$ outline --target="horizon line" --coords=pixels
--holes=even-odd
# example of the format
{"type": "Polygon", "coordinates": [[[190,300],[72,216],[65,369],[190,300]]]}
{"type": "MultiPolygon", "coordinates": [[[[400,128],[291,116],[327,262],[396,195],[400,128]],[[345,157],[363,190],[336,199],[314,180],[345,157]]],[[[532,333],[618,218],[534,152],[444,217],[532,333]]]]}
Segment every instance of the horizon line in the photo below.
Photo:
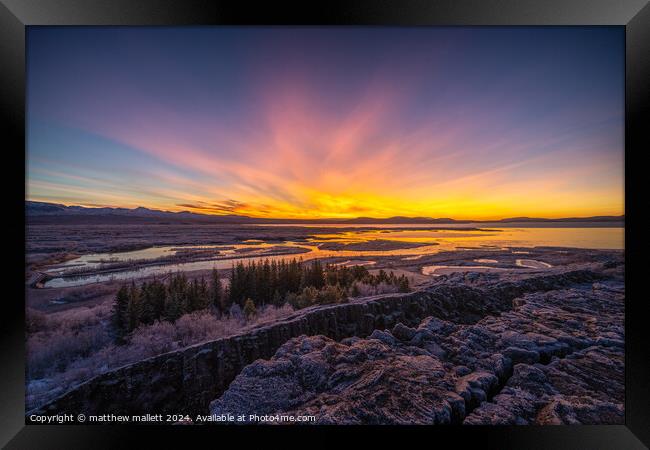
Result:
{"type": "Polygon", "coordinates": [[[437,220],[448,220],[468,222],[485,222],[515,219],[563,220],[570,219],[588,219],[601,217],[606,218],[625,218],[625,213],[617,214],[599,214],[582,216],[578,215],[574,215],[551,217],[541,217],[522,215],[514,215],[497,218],[481,219],[477,218],[469,219],[459,219],[451,217],[429,216],[408,216],[404,215],[384,216],[373,216],[369,215],[349,217],[274,217],[256,216],[232,213],[230,214],[215,214],[185,210],[174,211],[163,209],[158,209],[141,205],[133,207],[110,205],[84,204],[60,202],[48,202],[37,200],[32,200],[26,199],[24,203],[37,203],[67,207],[77,207],[90,210],[97,209],[121,209],[131,211],[142,209],[161,213],[176,214],[181,214],[186,213],[206,217],[239,217],[251,219],[270,220],[289,220],[296,221],[300,220],[311,221],[317,220],[322,221],[330,220],[335,221],[344,221],[364,219],[379,220],[386,220],[398,218],[402,218],[410,220],[416,219],[437,220]]]}

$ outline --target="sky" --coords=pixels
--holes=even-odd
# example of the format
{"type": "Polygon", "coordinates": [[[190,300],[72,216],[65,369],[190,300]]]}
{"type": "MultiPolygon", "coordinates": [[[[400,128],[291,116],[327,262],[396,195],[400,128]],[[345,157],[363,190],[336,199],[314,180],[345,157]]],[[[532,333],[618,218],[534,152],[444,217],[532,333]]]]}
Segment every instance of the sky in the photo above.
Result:
{"type": "Polygon", "coordinates": [[[378,27],[29,27],[27,38],[27,200],[87,206],[147,207],[160,210],[286,218],[323,218],[413,216],[489,219],[519,216],[548,218],[624,214],[624,32],[622,27],[424,27],[420,28],[378,27]]]}

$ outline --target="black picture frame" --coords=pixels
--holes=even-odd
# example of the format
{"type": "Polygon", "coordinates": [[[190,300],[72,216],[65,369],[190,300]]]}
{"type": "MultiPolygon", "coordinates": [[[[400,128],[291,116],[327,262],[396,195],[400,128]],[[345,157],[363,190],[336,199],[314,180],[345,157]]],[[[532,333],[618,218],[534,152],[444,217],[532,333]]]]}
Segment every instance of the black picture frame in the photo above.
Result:
{"type": "MultiPolygon", "coordinates": [[[[19,300],[24,294],[25,225],[24,220],[25,185],[20,179],[25,173],[25,27],[37,25],[150,25],[387,25],[396,26],[471,25],[601,25],[625,27],[626,43],[625,231],[626,247],[626,387],[625,426],[467,427],[393,427],[371,428],[371,437],[382,440],[406,432],[415,433],[435,444],[440,437],[490,448],[628,448],[646,448],[650,443],[650,351],[645,330],[649,309],[643,281],[645,267],[642,258],[648,249],[648,240],[641,237],[642,213],[649,204],[643,195],[644,177],[643,153],[649,148],[646,122],[650,83],[650,6],[646,0],[494,0],[310,1],[295,5],[277,2],[268,2],[180,0],[0,0],[0,66],[2,109],[2,123],[7,125],[4,137],[4,178],[8,181],[5,196],[9,258],[5,273],[11,289],[2,296],[1,327],[0,445],[6,448],[113,448],[133,436],[164,440],[165,448],[199,435],[216,443],[226,430],[247,439],[254,434],[268,437],[285,427],[232,427],[228,428],[196,427],[55,425],[24,425],[24,303],[19,300]]],[[[355,427],[329,428],[305,427],[292,430],[303,444],[332,438],[340,432],[360,431],[355,427]]]]}

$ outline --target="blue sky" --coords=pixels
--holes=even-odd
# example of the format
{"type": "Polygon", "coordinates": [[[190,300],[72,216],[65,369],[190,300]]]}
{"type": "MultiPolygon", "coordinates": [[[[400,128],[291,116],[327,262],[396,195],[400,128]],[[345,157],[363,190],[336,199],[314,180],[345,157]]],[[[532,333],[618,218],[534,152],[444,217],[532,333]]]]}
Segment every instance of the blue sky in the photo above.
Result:
{"type": "Polygon", "coordinates": [[[168,28],[29,27],[27,44],[28,84],[28,199],[69,204],[123,206],[281,217],[333,217],[411,215],[493,218],[516,215],[558,216],[623,214],[624,31],[616,27],[465,28],[303,27],[190,27],[168,28]]]}

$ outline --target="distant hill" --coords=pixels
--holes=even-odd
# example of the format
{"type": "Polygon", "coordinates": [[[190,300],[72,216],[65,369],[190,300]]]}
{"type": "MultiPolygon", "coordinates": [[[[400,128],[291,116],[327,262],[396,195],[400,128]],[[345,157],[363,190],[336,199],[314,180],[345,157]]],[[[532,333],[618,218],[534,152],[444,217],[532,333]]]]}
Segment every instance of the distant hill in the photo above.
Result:
{"type": "Polygon", "coordinates": [[[463,223],[469,223],[477,221],[463,220],[457,220],[449,218],[410,217],[395,216],[388,218],[376,218],[362,217],[351,219],[338,220],[339,223],[362,224],[409,224],[413,223],[422,224],[440,224],[463,223]]]}
{"type": "Polygon", "coordinates": [[[626,216],[622,215],[620,216],[601,216],[583,217],[561,218],[552,219],[544,218],[540,218],[518,217],[501,219],[497,222],[508,223],[515,222],[519,223],[530,222],[573,222],[571,223],[580,222],[623,222],[626,216]]]}
{"type": "Polygon", "coordinates": [[[625,216],[599,216],[550,219],[546,218],[515,217],[498,220],[458,220],[450,218],[412,217],[397,216],[386,218],[378,218],[362,217],[350,219],[303,219],[257,218],[240,215],[208,215],[187,211],[175,212],[156,210],[143,207],[132,208],[68,206],[61,204],[42,202],[26,201],[26,214],[28,218],[60,218],[67,222],[72,220],[84,218],[94,222],[100,222],[102,218],[112,222],[121,220],[128,221],[173,220],[187,220],[211,223],[274,224],[298,224],[302,223],[317,224],[335,223],[344,224],[453,224],[480,223],[568,223],[589,223],[602,222],[620,223],[624,222],[625,216]]]}
{"type": "Polygon", "coordinates": [[[156,210],[143,207],[139,207],[131,209],[115,207],[94,207],[68,206],[60,204],[42,202],[26,201],[26,212],[27,216],[117,216],[149,218],[170,219],[211,219],[215,218],[219,221],[230,222],[236,222],[244,220],[253,220],[249,217],[235,215],[213,216],[187,211],[175,212],[156,210]]]}

